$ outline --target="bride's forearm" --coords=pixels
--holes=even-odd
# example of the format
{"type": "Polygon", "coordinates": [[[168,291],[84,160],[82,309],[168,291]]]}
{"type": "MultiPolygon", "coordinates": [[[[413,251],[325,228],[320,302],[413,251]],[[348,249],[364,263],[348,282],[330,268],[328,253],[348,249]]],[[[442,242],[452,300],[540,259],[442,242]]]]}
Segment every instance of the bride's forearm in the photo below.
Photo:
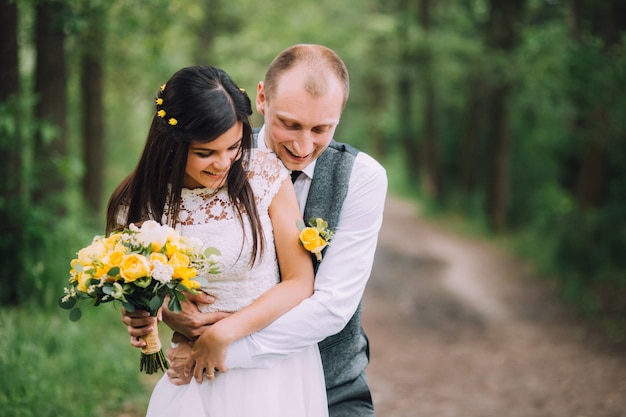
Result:
{"type": "Polygon", "coordinates": [[[226,318],[214,324],[212,330],[215,336],[219,337],[224,343],[229,344],[234,341],[260,330],[297,305],[306,298],[312,295],[313,291],[312,283],[308,280],[304,279],[293,279],[281,282],[269,290],[248,306],[226,318]]]}

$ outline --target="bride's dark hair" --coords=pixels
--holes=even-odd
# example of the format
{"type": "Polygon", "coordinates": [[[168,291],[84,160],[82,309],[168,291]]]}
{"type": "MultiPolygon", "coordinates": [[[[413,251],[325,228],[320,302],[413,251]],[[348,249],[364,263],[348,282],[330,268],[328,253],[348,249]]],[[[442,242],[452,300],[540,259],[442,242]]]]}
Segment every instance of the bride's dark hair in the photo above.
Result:
{"type": "Polygon", "coordinates": [[[227,186],[229,198],[242,225],[242,216],[247,216],[251,224],[253,249],[251,257],[251,264],[256,258],[257,252],[263,250],[263,233],[253,193],[243,166],[248,161],[252,144],[252,131],[249,120],[252,110],[250,99],[244,91],[237,87],[228,74],[221,69],[209,66],[194,66],[181,69],[162,87],[145,145],[138,164],[132,173],[124,179],[112,194],[107,208],[106,227],[107,234],[122,227],[150,219],[166,223],[173,227],[177,223],[181,201],[181,194],[190,143],[206,143],[215,140],[239,122],[244,125],[241,146],[241,157],[233,162],[227,177],[227,186]]]}

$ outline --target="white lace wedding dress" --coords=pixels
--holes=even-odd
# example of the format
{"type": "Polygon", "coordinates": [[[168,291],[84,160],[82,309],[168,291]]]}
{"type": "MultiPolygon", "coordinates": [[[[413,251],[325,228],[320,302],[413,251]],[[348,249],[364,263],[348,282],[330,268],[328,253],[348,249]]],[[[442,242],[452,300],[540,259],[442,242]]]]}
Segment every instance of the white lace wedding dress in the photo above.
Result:
{"type": "MultiPolygon", "coordinates": [[[[240,223],[229,202],[226,189],[219,190],[215,195],[211,189],[183,189],[179,231],[184,235],[201,238],[206,245],[218,248],[222,253],[222,274],[201,278],[202,289],[216,297],[215,304],[203,306],[202,311],[236,311],[246,306],[278,282],[279,274],[268,207],[288,173],[286,169],[274,154],[263,150],[255,150],[251,157],[249,178],[254,192],[265,237],[265,247],[262,259],[258,258],[253,267],[249,267],[251,248],[250,239],[245,240],[240,223]]],[[[174,386],[164,374],[153,391],[147,413],[148,417],[315,417],[328,415],[323,372],[317,345],[313,345],[308,349],[285,360],[271,368],[249,369],[231,369],[225,373],[218,373],[213,381],[205,379],[200,385],[194,380],[188,385],[174,386]]],[[[249,230],[249,225],[244,215],[245,225],[249,230]]]]}

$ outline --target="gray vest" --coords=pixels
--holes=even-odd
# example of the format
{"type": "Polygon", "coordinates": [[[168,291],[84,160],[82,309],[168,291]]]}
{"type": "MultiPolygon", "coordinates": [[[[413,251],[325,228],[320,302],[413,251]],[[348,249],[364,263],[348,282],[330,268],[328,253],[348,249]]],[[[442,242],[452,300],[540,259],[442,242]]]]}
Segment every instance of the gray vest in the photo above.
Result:
{"type": "MultiPolygon", "coordinates": [[[[348,145],[332,141],[329,146],[317,160],[314,173],[303,216],[306,224],[312,218],[320,217],[327,221],[331,230],[336,229],[340,212],[348,190],[349,181],[354,161],[358,150],[348,145]]],[[[361,306],[360,303],[355,313],[343,330],[337,334],[328,337],[319,343],[319,347],[323,364],[327,389],[331,389],[354,380],[362,374],[369,361],[369,348],[367,338],[361,326],[361,306]]],[[[318,263],[314,261],[316,272],[318,263]]]]}

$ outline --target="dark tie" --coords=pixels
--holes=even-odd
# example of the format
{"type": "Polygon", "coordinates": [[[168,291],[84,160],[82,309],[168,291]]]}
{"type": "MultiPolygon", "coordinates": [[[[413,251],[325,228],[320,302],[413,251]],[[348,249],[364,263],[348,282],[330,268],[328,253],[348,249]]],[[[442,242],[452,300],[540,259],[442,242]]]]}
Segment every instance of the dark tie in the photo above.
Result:
{"type": "Polygon", "coordinates": [[[298,177],[302,172],[303,171],[299,171],[295,170],[291,172],[291,177],[292,183],[294,183],[298,177]]]}

